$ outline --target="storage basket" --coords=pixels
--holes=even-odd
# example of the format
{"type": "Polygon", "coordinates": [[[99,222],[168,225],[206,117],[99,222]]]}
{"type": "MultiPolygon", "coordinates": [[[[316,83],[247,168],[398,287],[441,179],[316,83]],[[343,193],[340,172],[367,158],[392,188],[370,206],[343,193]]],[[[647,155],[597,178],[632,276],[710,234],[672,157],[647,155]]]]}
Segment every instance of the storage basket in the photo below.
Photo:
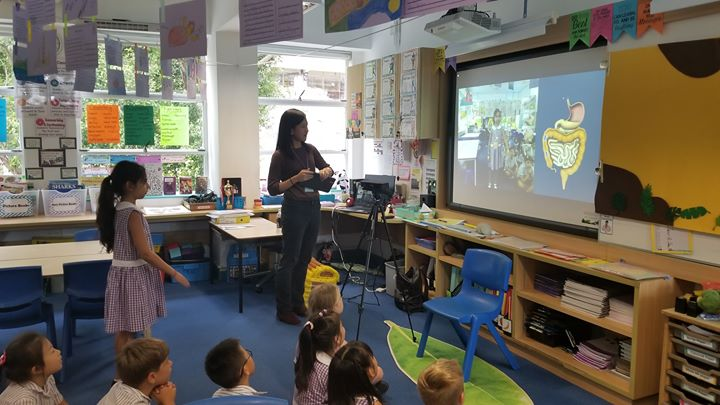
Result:
{"type": "Polygon", "coordinates": [[[339,281],[339,273],[331,267],[326,265],[316,265],[316,266],[308,269],[305,283],[304,300],[307,306],[310,293],[313,287],[320,284],[337,284],[339,281]]]}
{"type": "MultiPolygon", "coordinates": [[[[208,260],[203,262],[179,263],[171,263],[172,267],[186,277],[190,282],[201,281],[206,281],[210,279],[210,268],[208,260]]],[[[170,282],[176,283],[175,279],[170,278],[170,282]]]]}
{"type": "Polygon", "coordinates": [[[11,193],[7,191],[0,191],[0,218],[10,218],[34,216],[37,215],[38,207],[38,191],[31,190],[18,193],[11,193]]]}
{"type": "Polygon", "coordinates": [[[63,192],[55,190],[42,190],[42,196],[44,211],[46,216],[71,216],[84,214],[86,209],[86,203],[87,189],[75,189],[63,192]]]}

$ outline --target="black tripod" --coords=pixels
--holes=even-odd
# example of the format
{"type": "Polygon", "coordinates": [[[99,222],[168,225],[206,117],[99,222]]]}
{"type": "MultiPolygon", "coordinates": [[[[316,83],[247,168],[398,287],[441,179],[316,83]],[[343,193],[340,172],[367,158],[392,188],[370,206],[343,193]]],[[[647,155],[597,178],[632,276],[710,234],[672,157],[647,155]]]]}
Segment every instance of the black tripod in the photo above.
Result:
{"type": "MultiPolygon", "coordinates": [[[[383,201],[379,198],[375,198],[371,209],[365,222],[356,250],[359,250],[366,238],[368,243],[365,264],[365,268],[361,293],[355,296],[348,298],[348,301],[360,297],[360,302],[358,306],[358,319],[356,336],[355,340],[359,340],[360,328],[365,302],[365,294],[367,286],[373,243],[376,239],[381,239],[376,233],[376,226],[378,222],[382,222],[385,233],[386,239],[390,245],[390,250],[396,273],[400,271],[390,237],[390,233],[384,212],[387,201],[383,201]],[[378,221],[378,215],[380,215],[380,221],[378,221]]],[[[416,342],[412,322],[408,308],[408,300],[405,291],[401,291],[402,296],[411,331],[413,342],[416,342]]],[[[352,268],[352,264],[347,272],[341,288],[341,295],[343,294],[345,286],[350,278],[352,268]]],[[[376,296],[377,305],[379,305],[379,301],[376,296]]]]}

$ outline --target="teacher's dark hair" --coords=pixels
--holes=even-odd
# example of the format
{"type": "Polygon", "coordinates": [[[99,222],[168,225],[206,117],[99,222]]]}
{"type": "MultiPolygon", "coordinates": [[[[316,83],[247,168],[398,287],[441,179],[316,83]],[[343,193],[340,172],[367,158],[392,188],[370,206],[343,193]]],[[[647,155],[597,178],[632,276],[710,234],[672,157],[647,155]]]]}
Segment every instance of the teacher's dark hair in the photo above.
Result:
{"type": "Polygon", "coordinates": [[[306,119],[306,115],[302,111],[295,109],[287,109],[281,117],[278,131],[278,135],[276,147],[276,150],[280,150],[286,158],[292,159],[294,158],[294,154],[292,150],[292,130],[306,119]]]}
{"type": "Polygon", "coordinates": [[[106,248],[107,252],[111,252],[114,246],[115,220],[116,209],[115,207],[116,199],[124,197],[125,191],[125,186],[127,182],[134,184],[147,179],[145,168],[138,163],[124,160],[117,163],[113,169],[112,173],[103,179],[100,190],[97,207],[96,222],[99,232],[101,244],[106,248]]]}

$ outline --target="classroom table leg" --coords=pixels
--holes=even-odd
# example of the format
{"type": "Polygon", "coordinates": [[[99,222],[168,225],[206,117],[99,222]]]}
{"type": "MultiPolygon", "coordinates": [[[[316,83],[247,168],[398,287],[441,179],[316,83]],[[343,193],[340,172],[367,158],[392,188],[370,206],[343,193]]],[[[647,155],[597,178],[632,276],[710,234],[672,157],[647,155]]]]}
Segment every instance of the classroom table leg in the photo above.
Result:
{"type": "Polygon", "coordinates": [[[243,245],[241,241],[237,243],[238,250],[239,274],[238,273],[239,296],[239,313],[243,313],[243,286],[244,282],[243,269],[243,245]]]}

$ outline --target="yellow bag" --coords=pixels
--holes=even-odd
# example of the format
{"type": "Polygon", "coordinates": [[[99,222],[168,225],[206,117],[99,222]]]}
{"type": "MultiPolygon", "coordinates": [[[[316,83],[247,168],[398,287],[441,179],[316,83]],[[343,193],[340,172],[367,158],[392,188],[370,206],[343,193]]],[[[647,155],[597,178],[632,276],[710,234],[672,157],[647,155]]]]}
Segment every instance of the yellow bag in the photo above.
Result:
{"type": "Polygon", "coordinates": [[[305,303],[307,306],[310,293],[313,287],[320,284],[337,284],[339,281],[339,274],[336,270],[329,266],[320,264],[314,259],[312,259],[309,265],[305,283],[304,298],[305,303]]]}

